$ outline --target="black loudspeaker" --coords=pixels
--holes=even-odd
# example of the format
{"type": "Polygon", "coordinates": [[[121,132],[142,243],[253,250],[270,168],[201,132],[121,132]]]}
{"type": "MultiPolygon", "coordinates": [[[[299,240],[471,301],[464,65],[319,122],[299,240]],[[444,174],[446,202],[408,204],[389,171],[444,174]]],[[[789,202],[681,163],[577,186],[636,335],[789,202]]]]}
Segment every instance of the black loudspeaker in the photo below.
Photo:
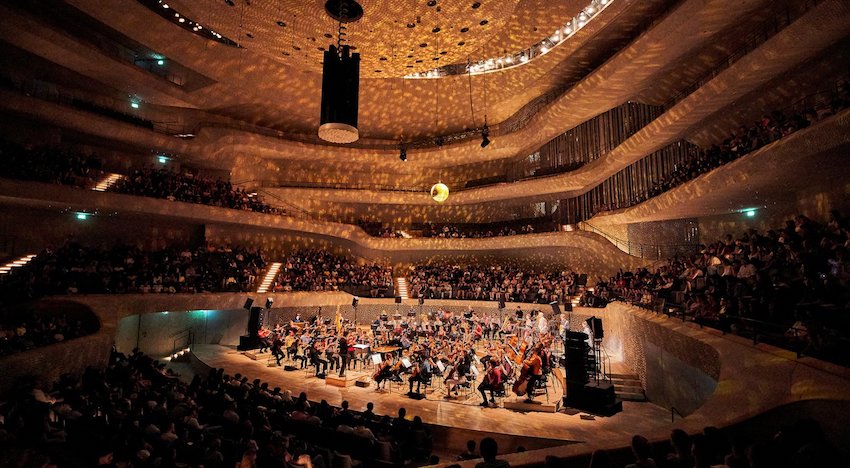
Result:
{"type": "Polygon", "coordinates": [[[395,299],[395,303],[397,304],[401,304],[402,300],[401,296],[396,296],[395,299]]]}
{"type": "Polygon", "coordinates": [[[252,298],[247,298],[245,303],[243,306],[244,309],[249,310],[250,310],[254,301],[252,298]]]}
{"type": "Polygon", "coordinates": [[[241,351],[245,351],[259,348],[260,341],[258,336],[242,335],[240,338],[240,342],[238,346],[237,345],[237,350],[241,351]]]}
{"type": "Polygon", "coordinates": [[[601,340],[604,336],[604,332],[602,322],[600,318],[594,316],[587,319],[586,322],[588,326],[592,330],[594,335],[593,338],[596,340],[601,340]]]}
{"type": "Polygon", "coordinates": [[[564,399],[564,405],[601,415],[609,416],[622,411],[622,403],[616,399],[615,389],[612,384],[604,382],[594,382],[582,384],[567,382],[567,395],[564,399]]]}
{"type": "Polygon", "coordinates": [[[499,309],[503,309],[506,307],[503,295],[500,295],[498,303],[498,307],[499,309]]]}
{"type": "Polygon", "coordinates": [[[576,283],[579,286],[586,286],[587,284],[588,278],[587,274],[582,274],[578,276],[576,283]]]}
{"type": "Polygon", "coordinates": [[[420,305],[424,305],[425,300],[424,296],[422,296],[420,295],[418,299],[420,305]]]}
{"type": "Polygon", "coordinates": [[[248,335],[252,337],[258,336],[258,332],[261,325],[261,316],[262,308],[258,307],[251,307],[250,312],[248,326],[248,335]]]}
{"type": "Polygon", "coordinates": [[[567,331],[564,342],[565,348],[564,366],[566,369],[567,381],[583,385],[588,382],[587,369],[587,360],[589,347],[586,341],[589,335],[579,332],[567,331]]]}
{"type": "Polygon", "coordinates": [[[561,311],[559,305],[557,301],[552,301],[554,302],[549,303],[552,309],[553,314],[557,316],[558,315],[560,315],[561,311]]]}
{"type": "Polygon", "coordinates": [[[354,297],[352,300],[352,307],[356,307],[355,308],[358,306],[359,300],[357,297],[354,297]]]}
{"type": "Polygon", "coordinates": [[[573,307],[572,302],[568,301],[564,303],[564,311],[568,312],[572,312],[573,311],[573,307]]]}
{"type": "Polygon", "coordinates": [[[272,298],[267,298],[267,300],[265,304],[265,308],[267,309],[271,309],[273,305],[274,301],[274,299],[272,298]]]}

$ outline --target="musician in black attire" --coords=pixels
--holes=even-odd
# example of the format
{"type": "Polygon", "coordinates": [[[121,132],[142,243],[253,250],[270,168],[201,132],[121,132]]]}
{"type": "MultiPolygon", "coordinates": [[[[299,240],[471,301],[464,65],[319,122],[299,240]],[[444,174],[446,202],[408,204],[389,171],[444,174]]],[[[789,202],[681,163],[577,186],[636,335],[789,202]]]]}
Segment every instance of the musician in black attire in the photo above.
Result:
{"type": "Polygon", "coordinates": [[[338,352],[340,357],[340,370],[339,377],[344,377],[347,368],[349,363],[348,343],[347,341],[348,331],[345,331],[340,339],[338,344],[339,348],[338,352]]]}
{"type": "Polygon", "coordinates": [[[420,393],[421,384],[428,381],[430,372],[431,372],[429,360],[424,357],[420,357],[418,362],[414,366],[411,377],[409,377],[409,387],[410,385],[409,393],[413,395],[413,384],[416,383],[417,388],[416,393],[420,393]]]}
{"type": "Polygon", "coordinates": [[[328,364],[326,360],[322,357],[321,353],[317,350],[315,346],[310,346],[308,350],[308,357],[312,365],[316,366],[316,376],[319,376],[320,372],[320,367],[322,374],[326,373],[328,364]]]}
{"type": "Polygon", "coordinates": [[[281,361],[284,355],[282,348],[283,346],[283,342],[279,334],[276,334],[272,343],[271,352],[275,358],[277,363],[277,367],[281,365],[281,361]]]}

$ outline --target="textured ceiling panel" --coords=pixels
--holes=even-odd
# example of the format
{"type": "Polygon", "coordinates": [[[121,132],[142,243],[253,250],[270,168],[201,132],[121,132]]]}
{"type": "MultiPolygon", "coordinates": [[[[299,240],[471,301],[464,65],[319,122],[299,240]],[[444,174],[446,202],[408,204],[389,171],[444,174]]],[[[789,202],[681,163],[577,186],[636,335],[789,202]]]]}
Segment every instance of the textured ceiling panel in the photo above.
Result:
{"type": "MultiPolygon", "coordinates": [[[[472,0],[360,0],[365,14],[360,20],[347,24],[347,42],[361,54],[363,77],[374,77],[378,69],[383,76],[400,76],[445,64],[466,61],[468,55],[478,50],[507,25],[520,0],[489,0],[476,2],[472,0]]],[[[210,0],[173,0],[168,4],[174,9],[232,39],[244,47],[267,55],[285,63],[320,71],[323,51],[332,43],[336,43],[339,24],[324,11],[324,0],[210,0]]],[[[563,8],[552,8],[550,16],[555,16],[563,8]]]]}

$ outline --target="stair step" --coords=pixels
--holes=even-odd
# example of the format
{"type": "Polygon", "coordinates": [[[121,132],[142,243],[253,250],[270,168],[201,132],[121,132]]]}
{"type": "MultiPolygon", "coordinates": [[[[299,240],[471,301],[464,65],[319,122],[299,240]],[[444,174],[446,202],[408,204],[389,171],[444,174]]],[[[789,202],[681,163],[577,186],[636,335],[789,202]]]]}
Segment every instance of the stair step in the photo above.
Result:
{"type": "Polygon", "coordinates": [[[644,391],[642,386],[636,385],[638,386],[628,385],[622,385],[614,384],[615,392],[632,392],[636,393],[638,392],[642,393],[644,391]]]}
{"type": "Polygon", "coordinates": [[[620,392],[615,392],[617,398],[621,400],[642,402],[647,400],[646,396],[642,393],[620,392]]]}
{"type": "Polygon", "coordinates": [[[277,262],[273,262],[270,266],[263,278],[257,290],[258,293],[266,293],[271,287],[274,282],[281,267],[283,263],[277,262]]]}
{"type": "Polygon", "coordinates": [[[28,254],[28,255],[15,259],[7,263],[0,268],[0,275],[6,274],[10,273],[13,269],[22,267],[31,261],[36,257],[36,254],[28,254]]]}
{"type": "Polygon", "coordinates": [[[407,281],[405,277],[397,277],[394,279],[396,295],[404,299],[408,299],[408,294],[407,281]]]}
{"type": "Polygon", "coordinates": [[[102,192],[106,191],[113,185],[118,181],[123,179],[126,177],[120,174],[109,173],[92,188],[92,190],[102,192]]]}
{"type": "Polygon", "coordinates": [[[628,374],[612,373],[608,375],[613,379],[639,380],[641,380],[639,376],[635,374],[628,374]]]}

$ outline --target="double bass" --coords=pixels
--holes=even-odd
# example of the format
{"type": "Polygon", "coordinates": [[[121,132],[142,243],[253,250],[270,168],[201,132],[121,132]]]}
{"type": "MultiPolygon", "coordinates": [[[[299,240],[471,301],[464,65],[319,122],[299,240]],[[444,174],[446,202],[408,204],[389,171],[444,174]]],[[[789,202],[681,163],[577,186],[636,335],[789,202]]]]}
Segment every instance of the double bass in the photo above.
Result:
{"type": "Polygon", "coordinates": [[[530,372],[531,370],[529,365],[523,362],[523,363],[520,375],[516,380],[512,388],[513,392],[518,396],[522,396],[526,394],[530,372]]]}

